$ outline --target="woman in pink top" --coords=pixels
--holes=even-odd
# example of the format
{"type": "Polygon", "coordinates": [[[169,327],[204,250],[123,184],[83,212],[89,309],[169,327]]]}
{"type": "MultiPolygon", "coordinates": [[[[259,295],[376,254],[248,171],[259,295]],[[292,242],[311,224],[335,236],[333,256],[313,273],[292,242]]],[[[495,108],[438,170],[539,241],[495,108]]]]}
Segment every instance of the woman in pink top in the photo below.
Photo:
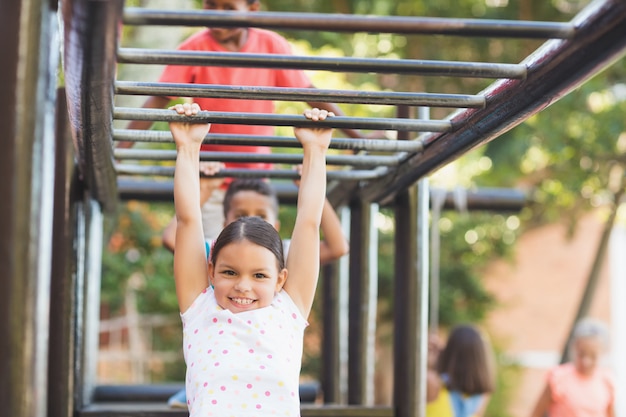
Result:
{"type": "Polygon", "coordinates": [[[547,377],[547,384],[532,413],[532,417],[543,417],[547,411],[549,417],[614,417],[614,382],[607,371],[599,367],[599,360],[608,346],[608,333],[604,325],[597,321],[589,319],[583,319],[576,325],[570,349],[571,362],[561,365],[550,370],[547,377]]]}

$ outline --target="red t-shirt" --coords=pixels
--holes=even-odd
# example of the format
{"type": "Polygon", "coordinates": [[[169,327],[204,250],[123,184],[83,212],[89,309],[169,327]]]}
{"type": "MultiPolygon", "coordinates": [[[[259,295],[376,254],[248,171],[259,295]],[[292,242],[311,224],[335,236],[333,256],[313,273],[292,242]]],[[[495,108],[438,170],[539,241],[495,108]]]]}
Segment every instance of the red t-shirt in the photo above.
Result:
{"type": "Polygon", "coordinates": [[[611,376],[604,369],[597,369],[591,376],[584,376],[579,374],[573,364],[568,363],[549,370],[547,379],[552,395],[552,401],[548,415],[552,417],[605,417],[609,408],[614,402],[614,384],[611,376]]]}
{"type": "MultiPolygon", "coordinates": [[[[292,70],[261,68],[238,68],[226,67],[169,65],[164,69],[159,82],[249,86],[287,87],[294,88],[307,88],[313,86],[310,80],[302,70],[292,70]]],[[[252,100],[213,98],[195,98],[194,101],[199,104],[202,110],[225,112],[274,113],[274,103],[270,100],[252,100]]],[[[247,41],[239,52],[246,53],[291,54],[291,49],[286,39],[274,32],[255,28],[249,28],[247,41]]],[[[229,52],[213,39],[209,30],[206,29],[193,35],[179,45],[178,50],[188,50],[214,52],[229,52]]],[[[274,135],[274,126],[211,124],[211,133],[261,135],[274,135]]],[[[202,150],[215,151],[257,153],[270,153],[269,147],[259,146],[203,145],[202,150]]],[[[226,167],[268,169],[272,164],[256,163],[226,163],[226,167]]]]}

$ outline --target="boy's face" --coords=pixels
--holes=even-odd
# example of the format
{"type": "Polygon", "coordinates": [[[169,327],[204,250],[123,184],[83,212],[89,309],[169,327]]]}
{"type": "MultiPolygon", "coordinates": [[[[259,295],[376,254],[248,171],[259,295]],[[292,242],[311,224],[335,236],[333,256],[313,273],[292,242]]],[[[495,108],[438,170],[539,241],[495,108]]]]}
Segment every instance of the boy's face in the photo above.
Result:
{"type": "MultiPolygon", "coordinates": [[[[246,0],[203,0],[203,9],[208,10],[231,12],[249,12],[258,11],[260,4],[258,1],[250,3],[246,0]]],[[[210,30],[212,35],[215,40],[221,43],[226,43],[231,42],[239,38],[245,30],[244,28],[220,28],[212,27],[210,30]]]]}
{"type": "Polygon", "coordinates": [[[231,223],[241,217],[259,217],[271,224],[278,230],[279,228],[279,223],[277,215],[273,207],[272,200],[270,197],[263,195],[251,190],[243,190],[234,194],[231,199],[229,211],[226,213],[225,226],[231,223]]]}

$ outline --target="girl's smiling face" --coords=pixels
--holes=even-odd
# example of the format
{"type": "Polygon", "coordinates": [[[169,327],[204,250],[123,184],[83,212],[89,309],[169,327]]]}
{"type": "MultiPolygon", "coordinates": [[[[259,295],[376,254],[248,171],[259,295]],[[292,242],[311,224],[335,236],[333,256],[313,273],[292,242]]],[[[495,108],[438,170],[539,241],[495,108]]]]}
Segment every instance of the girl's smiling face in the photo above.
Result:
{"type": "Polygon", "coordinates": [[[287,277],[287,269],[278,270],[278,263],[276,257],[270,250],[246,240],[228,243],[220,250],[215,265],[209,262],[209,278],[214,287],[215,295],[218,305],[234,313],[262,308],[270,305],[276,292],[280,291],[287,277]]]}

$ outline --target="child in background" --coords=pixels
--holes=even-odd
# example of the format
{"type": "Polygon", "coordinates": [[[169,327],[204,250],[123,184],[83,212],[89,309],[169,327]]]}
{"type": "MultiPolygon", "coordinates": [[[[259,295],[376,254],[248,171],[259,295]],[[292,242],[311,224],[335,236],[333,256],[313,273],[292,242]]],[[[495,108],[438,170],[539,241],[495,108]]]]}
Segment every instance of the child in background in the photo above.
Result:
{"type": "MultiPolygon", "coordinates": [[[[330,142],[331,130],[324,128],[296,128],[295,133],[303,148],[304,155],[301,186],[299,191],[296,220],[291,240],[290,253],[285,263],[281,239],[272,225],[257,217],[243,217],[226,226],[215,242],[207,265],[200,210],[199,159],[200,145],[208,129],[207,124],[194,124],[177,122],[169,124],[177,146],[174,194],[177,219],[176,250],[174,254],[174,275],[184,331],[184,351],[187,368],[186,388],[188,392],[190,416],[300,415],[298,384],[304,330],[313,301],[319,270],[319,231],[326,187],[326,173],[325,156],[330,142]]],[[[198,104],[173,106],[178,113],[192,116],[200,110],[198,104]]],[[[324,120],[330,114],[324,110],[314,109],[305,111],[305,116],[312,120],[324,120]]]]}
{"type": "MultiPolygon", "coordinates": [[[[315,88],[304,71],[287,69],[203,66],[167,65],[159,79],[161,83],[183,83],[263,87],[315,88]]],[[[196,33],[179,45],[178,50],[212,52],[237,52],[246,53],[292,55],[291,49],[287,40],[275,32],[258,28],[236,27],[234,28],[208,28],[196,33]]],[[[270,100],[217,98],[193,98],[202,109],[217,112],[274,113],[274,102],[270,100]]],[[[227,180],[220,188],[215,191],[203,206],[203,218],[205,237],[214,240],[216,236],[208,225],[213,224],[220,228],[224,221],[222,214],[222,202],[224,193],[229,181],[227,180]]],[[[227,12],[256,12],[261,8],[260,0],[203,0],[203,9],[227,12]]],[[[274,134],[274,126],[241,125],[233,124],[212,124],[211,133],[270,136],[274,134]]],[[[202,146],[202,150],[269,154],[271,150],[266,146],[221,145],[210,144],[202,146]]],[[[143,108],[165,108],[173,97],[153,96],[147,99],[143,108]]],[[[270,169],[272,165],[268,163],[244,163],[228,162],[224,165],[228,168],[270,169]]],[[[320,102],[308,102],[311,107],[327,110],[339,116],[344,115],[336,104],[320,102]]],[[[152,121],[131,121],[127,128],[147,130],[152,126],[152,121]]],[[[347,136],[354,138],[366,138],[361,132],[351,129],[343,129],[347,136]]],[[[125,148],[132,146],[133,142],[119,142],[116,146],[125,148]]],[[[381,137],[381,132],[374,132],[371,137],[381,137]]]]}
{"type": "Polygon", "coordinates": [[[547,384],[532,413],[532,417],[543,417],[547,411],[549,417],[614,417],[614,384],[612,378],[606,370],[600,368],[599,363],[602,356],[608,348],[608,332],[603,323],[590,319],[584,319],[577,323],[569,349],[571,362],[555,367],[548,372],[547,379],[547,384]]]}
{"type": "MultiPolygon", "coordinates": [[[[278,218],[279,203],[274,189],[271,184],[261,179],[253,178],[240,178],[231,182],[224,196],[223,205],[224,223],[220,225],[220,229],[240,217],[253,216],[258,216],[274,226],[276,230],[280,230],[280,222],[278,218]]],[[[325,199],[321,223],[321,230],[324,238],[320,243],[320,263],[325,264],[337,260],[349,252],[349,245],[342,231],[341,223],[332,205],[325,199]]],[[[201,178],[201,205],[209,198],[214,191],[220,187],[224,178],[201,178]]],[[[175,245],[176,222],[175,216],[165,229],[162,236],[164,246],[174,253],[175,245]]],[[[200,164],[205,167],[200,170],[207,175],[219,172],[223,164],[212,162],[200,164]]],[[[210,246],[213,241],[209,239],[206,243],[210,246]]],[[[288,246],[288,241],[286,241],[285,250],[288,246]]],[[[215,235],[219,234],[219,230],[215,235]]]]}
{"type": "MultiPolygon", "coordinates": [[[[426,415],[430,417],[482,417],[488,403],[490,394],[494,389],[494,362],[490,345],[478,329],[469,325],[460,325],[453,329],[443,350],[437,356],[436,360],[428,363],[436,362],[436,366],[428,370],[427,381],[427,398],[426,415]]],[[[439,350],[430,344],[429,348],[439,350]]]]}

